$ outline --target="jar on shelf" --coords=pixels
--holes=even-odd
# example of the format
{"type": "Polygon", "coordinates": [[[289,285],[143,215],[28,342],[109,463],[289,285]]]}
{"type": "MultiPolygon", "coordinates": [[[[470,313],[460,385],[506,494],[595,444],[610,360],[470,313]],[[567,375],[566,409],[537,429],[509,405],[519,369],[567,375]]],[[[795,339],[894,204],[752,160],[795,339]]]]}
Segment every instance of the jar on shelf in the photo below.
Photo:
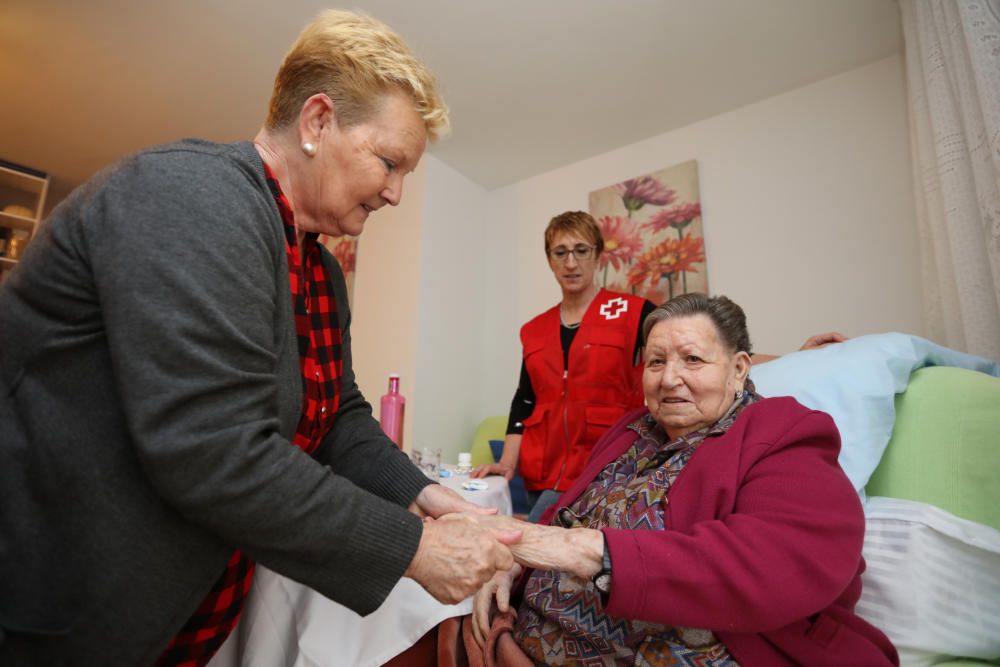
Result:
{"type": "Polygon", "coordinates": [[[20,259],[28,240],[27,234],[23,232],[15,231],[11,237],[7,240],[6,247],[5,256],[9,259],[15,260],[20,259]]]}

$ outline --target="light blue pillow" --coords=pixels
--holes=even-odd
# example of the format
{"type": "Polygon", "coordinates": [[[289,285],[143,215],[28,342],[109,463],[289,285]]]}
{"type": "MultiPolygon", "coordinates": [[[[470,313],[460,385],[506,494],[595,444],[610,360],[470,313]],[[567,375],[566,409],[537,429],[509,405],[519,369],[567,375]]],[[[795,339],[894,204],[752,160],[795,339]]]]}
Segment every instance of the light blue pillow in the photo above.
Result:
{"type": "Polygon", "coordinates": [[[764,396],[792,396],[805,406],[830,414],[839,429],[842,441],[840,464],[856,489],[861,492],[879,462],[892,433],[895,416],[894,395],[905,391],[912,371],[925,366],[953,366],[984,372],[1000,378],[1000,365],[992,361],[946,348],[919,337],[896,333],[863,336],[819,349],[796,352],[752,368],[750,374],[758,392],[764,396]]]}

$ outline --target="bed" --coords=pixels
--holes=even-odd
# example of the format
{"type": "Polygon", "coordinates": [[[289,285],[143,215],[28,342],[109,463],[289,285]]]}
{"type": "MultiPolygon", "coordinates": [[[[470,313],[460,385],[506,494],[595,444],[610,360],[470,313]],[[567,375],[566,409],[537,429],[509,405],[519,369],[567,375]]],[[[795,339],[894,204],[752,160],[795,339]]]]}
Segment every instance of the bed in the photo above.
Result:
{"type": "Polygon", "coordinates": [[[841,464],[865,501],[866,522],[864,592],[856,610],[888,635],[898,649],[903,667],[1000,664],[1000,387],[1000,367],[994,362],[943,348],[921,338],[896,333],[862,337],[820,350],[796,353],[754,368],[751,374],[762,395],[792,395],[805,405],[831,413],[842,435],[841,464]]]}

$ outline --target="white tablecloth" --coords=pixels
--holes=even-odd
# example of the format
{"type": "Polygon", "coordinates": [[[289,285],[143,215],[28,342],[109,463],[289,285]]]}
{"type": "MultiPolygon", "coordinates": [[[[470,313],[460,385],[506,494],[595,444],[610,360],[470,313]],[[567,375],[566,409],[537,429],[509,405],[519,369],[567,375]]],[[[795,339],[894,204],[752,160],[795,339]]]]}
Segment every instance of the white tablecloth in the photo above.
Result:
{"type": "MultiPolygon", "coordinates": [[[[402,652],[444,619],[471,613],[471,598],[456,605],[444,605],[436,601],[414,581],[406,578],[401,579],[382,605],[370,615],[363,617],[309,589],[258,564],[255,570],[253,586],[237,627],[210,663],[208,667],[289,667],[378,666],[402,652]]],[[[441,483],[457,491],[470,501],[482,506],[495,507],[502,513],[511,515],[511,500],[506,480],[501,477],[486,477],[489,489],[472,491],[461,488],[468,475],[440,478],[441,483]]]]}
{"type": "Polygon", "coordinates": [[[237,627],[210,663],[209,667],[291,667],[374,666],[381,665],[413,644],[432,628],[447,618],[471,613],[471,598],[457,605],[444,605],[436,601],[415,582],[406,578],[401,579],[380,608],[364,618],[306,587],[258,565],[255,570],[253,587],[237,627]]]}
{"type": "MultiPolygon", "coordinates": [[[[509,487],[506,479],[501,476],[491,476],[477,480],[471,480],[467,474],[457,475],[453,473],[450,477],[437,478],[438,482],[458,492],[467,500],[480,506],[497,508],[498,513],[508,516],[512,515],[512,502],[509,487]],[[487,483],[488,488],[483,490],[471,490],[463,488],[463,484],[471,481],[487,483]]],[[[453,471],[455,467],[446,465],[445,470],[453,471]]]]}

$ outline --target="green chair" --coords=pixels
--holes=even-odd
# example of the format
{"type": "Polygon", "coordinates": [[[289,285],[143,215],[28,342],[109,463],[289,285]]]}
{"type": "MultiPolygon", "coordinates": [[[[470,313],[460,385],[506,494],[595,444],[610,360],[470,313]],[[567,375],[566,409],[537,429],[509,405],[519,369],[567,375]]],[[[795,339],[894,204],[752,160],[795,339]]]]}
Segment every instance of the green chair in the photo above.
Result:
{"type": "MultiPolygon", "coordinates": [[[[508,420],[507,415],[486,417],[479,425],[474,436],[471,452],[473,466],[477,465],[496,462],[502,449],[499,445],[494,449],[490,443],[502,443],[505,437],[508,420]]],[[[528,502],[523,480],[519,473],[515,473],[509,484],[513,511],[516,516],[526,516],[531,511],[531,506],[528,502]]]]}
{"type": "Polygon", "coordinates": [[[490,440],[503,440],[506,432],[508,416],[492,416],[484,419],[476,429],[471,450],[473,466],[495,462],[489,443],[490,440]]]}

